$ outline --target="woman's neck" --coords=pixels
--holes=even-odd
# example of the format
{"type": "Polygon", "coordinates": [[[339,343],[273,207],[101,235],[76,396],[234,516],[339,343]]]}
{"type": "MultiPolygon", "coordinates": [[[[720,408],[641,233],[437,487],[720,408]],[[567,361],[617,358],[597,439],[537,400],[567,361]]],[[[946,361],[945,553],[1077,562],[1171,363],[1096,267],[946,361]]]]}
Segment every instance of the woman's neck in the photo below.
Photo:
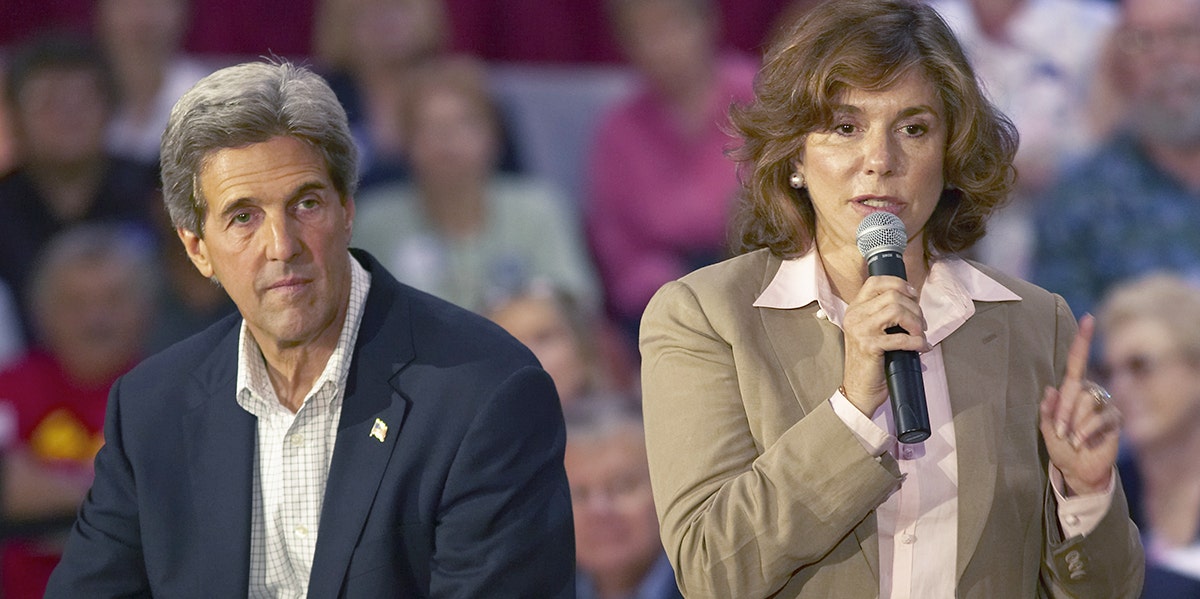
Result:
{"type": "MultiPolygon", "coordinates": [[[[852,302],[865,283],[869,274],[865,260],[856,246],[845,245],[830,251],[818,247],[818,253],[827,276],[833,293],[847,303],[852,302]]],[[[905,251],[904,258],[907,282],[919,293],[928,274],[929,267],[926,261],[919,240],[913,240],[905,251]]]]}

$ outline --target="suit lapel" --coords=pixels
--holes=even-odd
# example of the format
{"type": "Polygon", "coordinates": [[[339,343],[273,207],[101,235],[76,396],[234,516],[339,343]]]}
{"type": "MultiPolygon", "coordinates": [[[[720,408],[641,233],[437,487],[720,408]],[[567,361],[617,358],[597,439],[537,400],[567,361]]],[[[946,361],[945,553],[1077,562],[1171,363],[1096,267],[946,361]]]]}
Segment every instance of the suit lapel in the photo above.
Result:
{"type": "Polygon", "coordinates": [[[196,369],[195,375],[201,382],[188,400],[190,406],[183,416],[183,435],[196,520],[190,523],[197,538],[197,555],[203,556],[204,570],[203,583],[212,596],[244,596],[248,589],[249,574],[253,468],[255,457],[256,419],[236,402],[236,369],[239,326],[234,326],[205,362],[196,369]]]}
{"type": "Polygon", "coordinates": [[[384,473],[400,435],[408,406],[407,401],[392,385],[391,380],[413,357],[412,338],[403,296],[396,292],[396,285],[377,267],[359,331],[359,336],[347,383],[335,446],[324,497],[308,597],[337,597],[348,569],[351,556],[360,538],[384,473]],[[382,431],[372,434],[378,420],[386,429],[386,435],[382,431]]]}
{"type": "MultiPolygon", "coordinates": [[[[810,413],[827,400],[839,386],[843,373],[844,338],[839,328],[826,319],[817,317],[818,306],[815,302],[800,308],[792,309],[761,308],[760,312],[764,329],[790,387],[800,405],[803,414],[810,413]]],[[[879,548],[875,516],[873,512],[854,531],[864,558],[872,573],[877,577],[879,570],[879,548]]],[[[773,255],[768,262],[762,288],[766,287],[774,276],[780,263],[773,255]]]]}
{"type": "Polygon", "coordinates": [[[974,554],[991,508],[996,485],[999,433],[1005,426],[1005,401],[995,399],[1007,397],[1009,323],[1001,303],[976,303],[976,314],[943,342],[943,353],[957,440],[970,439],[971,443],[957,442],[959,481],[958,506],[959,516],[956,580],[962,575],[970,556],[974,554]]]}

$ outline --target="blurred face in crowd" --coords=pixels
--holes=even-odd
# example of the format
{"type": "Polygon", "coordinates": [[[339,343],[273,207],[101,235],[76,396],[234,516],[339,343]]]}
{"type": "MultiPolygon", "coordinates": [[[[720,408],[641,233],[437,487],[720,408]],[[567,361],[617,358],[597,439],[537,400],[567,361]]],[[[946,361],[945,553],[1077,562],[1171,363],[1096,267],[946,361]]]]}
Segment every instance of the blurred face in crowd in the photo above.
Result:
{"type": "Polygon", "coordinates": [[[51,279],[36,309],[36,318],[47,348],[60,359],[66,369],[81,382],[97,383],[105,381],[129,366],[142,351],[147,329],[146,315],[151,309],[150,295],[134,266],[111,256],[66,265],[50,275],[51,279]]]}
{"type": "Polygon", "coordinates": [[[564,463],[570,484],[573,505],[578,566],[594,579],[627,583],[639,581],[662,553],[651,488],[645,447],[641,430],[635,426],[630,425],[611,434],[572,439],[569,434],[564,463]]]}
{"type": "Polygon", "coordinates": [[[565,407],[581,395],[587,385],[588,371],[585,356],[576,335],[563,311],[553,299],[547,296],[525,295],[504,304],[490,313],[490,318],[506,330],[531,350],[554,381],[560,398],[565,407]]]}
{"type": "Polygon", "coordinates": [[[1189,436],[1200,426],[1200,362],[1180,350],[1171,326],[1165,319],[1151,316],[1126,320],[1106,335],[1104,363],[1109,379],[1109,388],[1125,419],[1124,432],[1135,445],[1146,448],[1169,445],[1189,436]]]}
{"type": "Polygon", "coordinates": [[[1129,86],[1131,95],[1131,119],[1136,129],[1148,137],[1163,143],[1190,146],[1200,145],[1200,0],[1127,0],[1122,3],[1124,18],[1117,40],[1125,62],[1122,77],[1129,86]]]}
{"type": "Polygon", "coordinates": [[[882,210],[896,214],[904,223],[912,245],[922,243],[922,229],[936,207],[944,187],[943,166],[948,132],[941,101],[932,84],[922,73],[910,72],[891,87],[882,91],[867,91],[851,88],[841,95],[829,130],[810,133],[806,139],[802,156],[796,165],[797,172],[803,175],[816,213],[816,240],[823,253],[850,246],[858,252],[855,237],[858,225],[867,214],[882,210]]]}
{"type": "Polygon", "coordinates": [[[103,155],[104,136],[109,114],[109,107],[98,73],[87,69],[69,69],[46,69],[32,75],[20,89],[12,117],[22,156],[33,164],[64,168],[76,167],[97,159],[103,155]]]}
{"type": "Polygon", "coordinates": [[[481,101],[448,86],[432,86],[414,99],[411,116],[410,158],[416,178],[422,185],[455,187],[466,181],[482,184],[490,175],[497,157],[499,144],[497,126],[492,117],[481,101]]]}
{"type": "Polygon", "coordinates": [[[669,93],[684,86],[689,82],[708,76],[714,58],[715,28],[711,20],[688,0],[623,1],[617,15],[617,26],[624,49],[632,64],[655,85],[669,93]]]}
{"type": "Polygon", "coordinates": [[[97,5],[101,37],[104,39],[107,49],[122,58],[128,60],[141,56],[169,56],[177,50],[182,38],[186,21],[187,3],[183,0],[101,0],[97,5]]]}
{"type": "Polygon", "coordinates": [[[202,238],[181,228],[178,232],[193,263],[205,277],[215,277],[233,300],[259,345],[285,349],[320,341],[334,347],[345,314],[350,285],[349,243],[354,213],[353,199],[342,201],[318,152],[304,141],[290,137],[278,137],[246,147],[221,149],[207,157],[197,179],[206,207],[202,238]]]}
{"type": "Polygon", "coordinates": [[[438,0],[361,0],[353,13],[351,41],[356,50],[352,58],[364,65],[379,67],[405,65],[437,51],[442,42],[443,34],[444,9],[438,0]]]}

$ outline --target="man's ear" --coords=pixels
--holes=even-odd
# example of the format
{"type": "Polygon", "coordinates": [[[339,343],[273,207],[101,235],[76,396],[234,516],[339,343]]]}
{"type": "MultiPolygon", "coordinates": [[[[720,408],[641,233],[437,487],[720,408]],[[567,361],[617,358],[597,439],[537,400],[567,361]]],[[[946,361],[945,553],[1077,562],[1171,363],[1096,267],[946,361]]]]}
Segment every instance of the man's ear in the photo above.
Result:
{"type": "Polygon", "coordinates": [[[351,197],[347,197],[343,203],[343,208],[345,212],[346,228],[347,242],[349,245],[349,240],[352,238],[353,228],[356,211],[354,199],[351,195],[351,197]]]}
{"type": "Polygon", "coordinates": [[[176,231],[187,253],[189,258],[201,274],[207,278],[212,278],[215,274],[208,253],[205,240],[194,233],[182,227],[177,227],[176,231]]]}

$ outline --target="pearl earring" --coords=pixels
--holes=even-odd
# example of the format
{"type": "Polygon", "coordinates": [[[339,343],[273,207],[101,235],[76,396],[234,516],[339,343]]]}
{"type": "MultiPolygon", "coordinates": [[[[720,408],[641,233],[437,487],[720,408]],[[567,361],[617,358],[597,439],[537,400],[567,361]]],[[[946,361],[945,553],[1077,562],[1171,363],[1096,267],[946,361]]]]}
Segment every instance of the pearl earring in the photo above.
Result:
{"type": "Polygon", "coordinates": [[[805,179],[800,173],[796,172],[791,175],[789,179],[789,183],[792,188],[799,189],[803,188],[805,184],[805,179]]]}

